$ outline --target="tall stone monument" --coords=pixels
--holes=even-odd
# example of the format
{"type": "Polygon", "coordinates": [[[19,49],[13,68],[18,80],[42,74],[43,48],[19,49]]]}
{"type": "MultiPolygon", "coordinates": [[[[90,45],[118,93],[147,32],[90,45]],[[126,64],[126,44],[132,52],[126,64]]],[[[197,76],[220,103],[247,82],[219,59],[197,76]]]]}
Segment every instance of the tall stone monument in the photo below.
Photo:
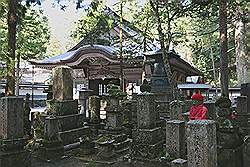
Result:
{"type": "Polygon", "coordinates": [[[187,135],[187,147],[188,167],[217,167],[217,154],[216,133],[216,125],[215,121],[209,120],[193,120],[188,122],[187,135]]]}
{"type": "Polygon", "coordinates": [[[31,166],[31,161],[30,154],[31,153],[24,149],[24,148],[26,141],[27,140],[23,137],[24,135],[24,117],[23,102],[23,98],[19,97],[10,96],[8,97],[4,97],[0,98],[0,167],[13,167],[17,165],[21,167],[27,167],[31,166]]]}
{"type": "Polygon", "coordinates": [[[163,146],[163,142],[162,128],[158,126],[157,126],[156,122],[160,119],[159,118],[158,114],[155,108],[154,94],[148,93],[144,93],[137,95],[137,128],[132,130],[132,137],[133,141],[132,146],[132,156],[139,158],[144,158],[148,159],[157,157],[163,146]]]}

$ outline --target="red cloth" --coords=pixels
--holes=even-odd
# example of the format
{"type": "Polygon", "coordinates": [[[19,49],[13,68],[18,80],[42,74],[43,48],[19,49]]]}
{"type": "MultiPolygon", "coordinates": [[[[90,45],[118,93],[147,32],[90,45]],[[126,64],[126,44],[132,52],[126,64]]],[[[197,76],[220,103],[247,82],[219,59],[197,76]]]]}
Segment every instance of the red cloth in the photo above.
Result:
{"type": "Polygon", "coordinates": [[[207,119],[207,116],[206,116],[208,109],[202,104],[198,105],[199,106],[195,105],[190,108],[189,119],[190,120],[200,120],[207,119]]]}
{"type": "Polygon", "coordinates": [[[194,94],[192,97],[192,100],[196,100],[203,101],[204,99],[204,98],[201,94],[197,93],[198,94],[194,94]]]}

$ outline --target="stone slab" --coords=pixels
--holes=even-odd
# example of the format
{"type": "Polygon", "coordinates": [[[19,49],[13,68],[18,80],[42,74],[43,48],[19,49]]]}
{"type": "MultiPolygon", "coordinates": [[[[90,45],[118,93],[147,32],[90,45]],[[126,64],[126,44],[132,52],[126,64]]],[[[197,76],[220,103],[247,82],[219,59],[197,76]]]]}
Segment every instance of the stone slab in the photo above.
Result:
{"type": "Polygon", "coordinates": [[[78,114],[78,101],[76,100],[66,100],[62,101],[52,100],[47,100],[47,107],[46,111],[48,115],[64,116],[67,115],[78,114]]]}
{"type": "Polygon", "coordinates": [[[157,143],[153,144],[144,144],[132,143],[132,156],[137,158],[141,158],[152,159],[160,156],[160,154],[162,150],[164,141],[158,141],[157,143]]]}
{"type": "Polygon", "coordinates": [[[40,148],[38,156],[39,154],[40,158],[48,160],[53,160],[61,158],[64,154],[64,147],[61,145],[59,145],[59,146],[47,148],[48,147],[44,147],[40,148]]]}
{"type": "Polygon", "coordinates": [[[0,100],[0,138],[6,139],[21,138],[23,137],[24,133],[24,121],[23,114],[24,116],[23,105],[23,98],[14,96],[11,96],[7,97],[2,97],[0,100]]]}
{"type": "Polygon", "coordinates": [[[161,141],[163,137],[162,132],[162,128],[160,127],[156,127],[158,128],[148,129],[133,129],[132,132],[132,138],[134,143],[145,144],[152,144],[157,143],[160,139],[161,141]]]}
{"type": "Polygon", "coordinates": [[[63,145],[66,145],[71,144],[77,142],[78,142],[79,138],[83,136],[89,135],[90,134],[90,130],[89,127],[83,127],[79,128],[66,131],[60,132],[59,133],[61,140],[62,138],[63,145]]]}
{"type": "Polygon", "coordinates": [[[171,162],[171,167],[187,167],[187,160],[186,160],[179,158],[177,159],[176,159],[172,161],[171,162]]]}
{"type": "Polygon", "coordinates": [[[171,157],[178,158],[182,157],[183,159],[185,155],[185,123],[184,121],[176,120],[166,121],[166,149],[167,153],[171,155],[171,157]]]}
{"type": "Polygon", "coordinates": [[[187,151],[188,163],[188,167],[217,167],[217,154],[216,133],[216,125],[215,121],[209,120],[193,120],[188,122],[187,135],[187,151]]]}
{"type": "Polygon", "coordinates": [[[84,115],[85,114],[71,114],[73,115],[61,116],[57,116],[57,117],[59,124],[59,130],[61,131],[65,131],[81,127],[82,126],[83,126],[84,121],[86,121],[87,120],[84,115]]]}
{"type": "Polygon", "coordinates": [[[18,151],[4,152],[0,151],[0,167],[17,167],[15,166],[22,167],[30,167],[31,165],[31,155],[29,151],[23,150],[22,151],[18,151]]]}
{"type": "Polygon", "coordinates": [[[159,118],[157,111],[155,109],[155,102],[154,95],[149,93],[144,93],[137,95],[137,124],[138,128],[149,128],[156,125],[155,124],[155,123],[159,118]]]}

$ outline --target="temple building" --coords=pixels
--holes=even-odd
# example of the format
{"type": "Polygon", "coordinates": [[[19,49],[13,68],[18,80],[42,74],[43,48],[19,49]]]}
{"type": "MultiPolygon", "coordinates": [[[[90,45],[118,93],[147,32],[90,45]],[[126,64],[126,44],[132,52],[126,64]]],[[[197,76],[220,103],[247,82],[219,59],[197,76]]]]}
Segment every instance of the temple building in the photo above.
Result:
{"type": "MultiPolygon", "coordinates": [[[[152,73],[152,65],[150,65],[150,61],[154,61],[154,57],[161,55],[161,51],[156,51],[148,52],[144,53],[144,56],[139,56],[132,58],[127,57],[123,57],[122,62],[119,57],[119,53],[118,49],[110,46],[98,45],[84,45],[75,50],[72,50],[60,55],[46,59],[38,61],[30,61],[30,63],[36,67],[50,70],[54,67],[62,65],[68,66],[74,69],[74,79],[75,88],[80,85],[92,89],[95,93],[100,95],[106,93],[107,89],[107,84],[112,83],[110,82],[119,84],[121,76],[121,70],[123,74],[124,83],[124,87],[127,87],[129,83],[133,83],[136,85],[140,85],[144,76],[144,78],[150,77],[152,73]]],[[[185,82],[186,76],[201,75],[199,71],[188,63],[182,59],[174,52],[169,52],[168,55],[171,68],[175,79],[177,83],[181,83],[185,82]]]]}

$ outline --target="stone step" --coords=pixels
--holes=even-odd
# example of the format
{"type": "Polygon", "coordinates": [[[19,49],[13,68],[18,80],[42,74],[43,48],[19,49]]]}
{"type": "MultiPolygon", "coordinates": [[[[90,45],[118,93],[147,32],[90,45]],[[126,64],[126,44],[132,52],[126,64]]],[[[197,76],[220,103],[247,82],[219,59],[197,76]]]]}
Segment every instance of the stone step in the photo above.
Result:
{"type": "Polygon", "coordinates": [[[78,140],[78,139],[83,136],[91,134],[90,133],[90,128],[87,126],[79,128],[78,128],[66,131],[60,132],[59,133],[60,136],[62,140],[64,146],[65,145],[71,144],[79,141],[78,140]]]}
{"type": "Polygon", "coordinates": [[[131,139],[126,139],[126,140],[122,142],[112,144],[114,145],[114,149],[117,150],[121,150],[127,147],[129,147],[129,146],[132,141],[131,139]]]}

